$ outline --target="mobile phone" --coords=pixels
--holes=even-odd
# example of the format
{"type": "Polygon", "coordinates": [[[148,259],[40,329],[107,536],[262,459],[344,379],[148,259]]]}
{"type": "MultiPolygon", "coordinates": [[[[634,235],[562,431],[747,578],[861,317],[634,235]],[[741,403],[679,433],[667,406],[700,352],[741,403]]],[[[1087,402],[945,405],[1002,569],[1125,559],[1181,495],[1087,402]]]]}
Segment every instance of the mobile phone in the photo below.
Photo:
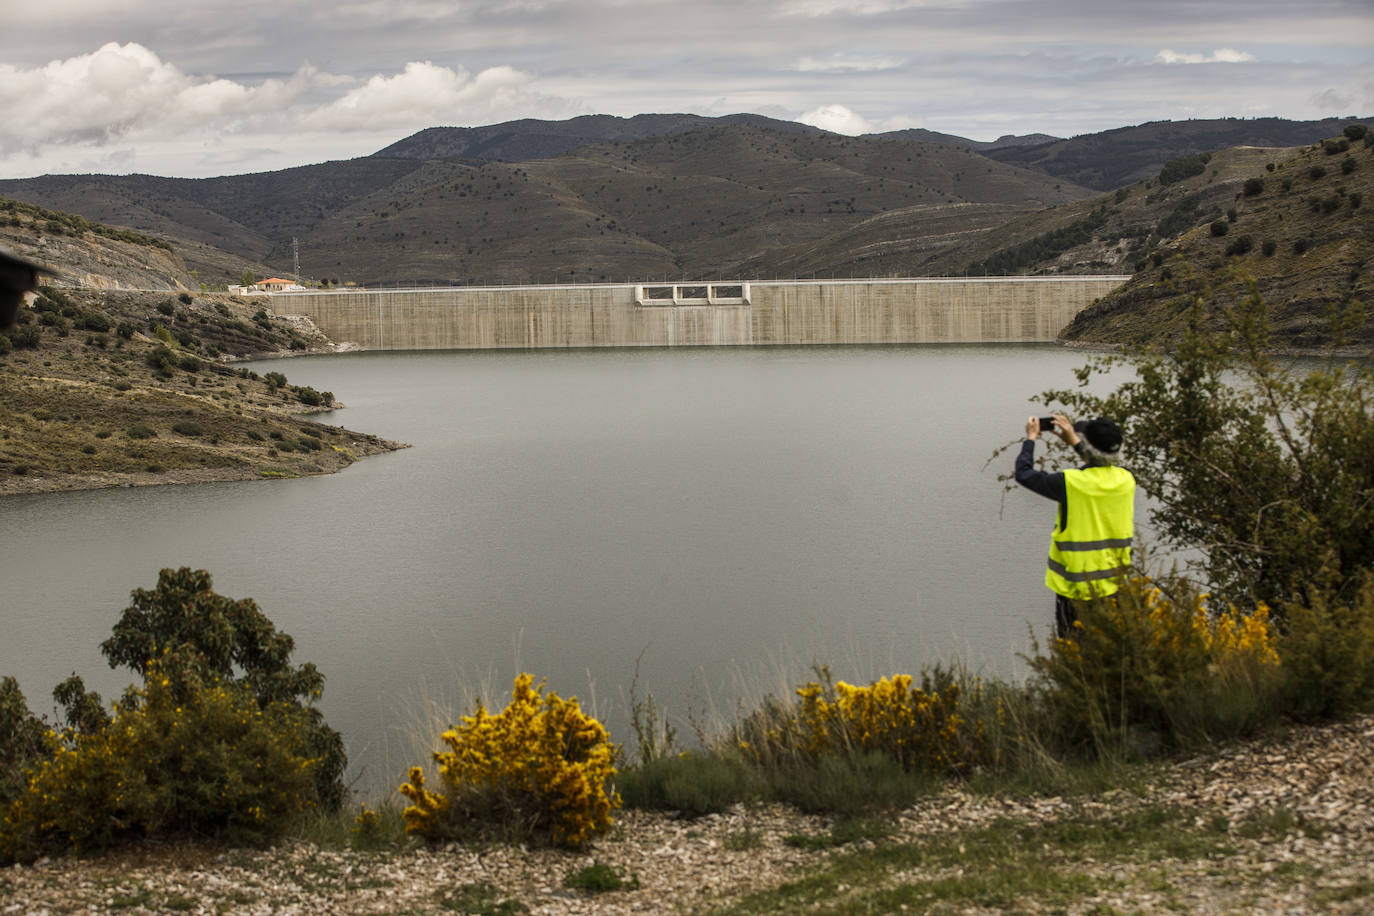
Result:
{"type": "Polygon", "coordinates": [[[1050,432],[1055,429],[1054,424],[1053,417],[1039,417],[1039,428],[1041,432],[1050,432]]]}

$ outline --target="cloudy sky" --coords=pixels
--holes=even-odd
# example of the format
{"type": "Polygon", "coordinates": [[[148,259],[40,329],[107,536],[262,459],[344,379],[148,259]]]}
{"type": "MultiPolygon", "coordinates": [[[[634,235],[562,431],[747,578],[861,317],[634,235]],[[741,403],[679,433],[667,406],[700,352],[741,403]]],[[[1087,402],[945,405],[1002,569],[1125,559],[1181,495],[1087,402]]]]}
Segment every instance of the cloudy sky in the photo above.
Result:
{"type": "Polygon", "coordinates": [[[618,0],[4,0],[0,29],[0,178],[74,172],[146,173],[194,177],[267,170],[367,154],[429,125],[473,126],[527,117],[558,119],[593,113],[689,112],[705,115],[754,112],[852,134],[917,126],[986,141],[1008,133],[1079,134],[1160,119],[1276,116],[1295,119],[1374,114],[1374,2],[1365,0],[618,0]]]}

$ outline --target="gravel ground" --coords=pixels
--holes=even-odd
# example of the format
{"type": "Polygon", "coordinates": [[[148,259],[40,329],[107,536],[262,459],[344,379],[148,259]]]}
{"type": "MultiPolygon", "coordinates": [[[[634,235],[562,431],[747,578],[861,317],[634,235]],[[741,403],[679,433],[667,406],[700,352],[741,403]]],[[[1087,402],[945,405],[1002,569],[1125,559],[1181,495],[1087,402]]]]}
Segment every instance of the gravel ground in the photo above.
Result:
{"type": "MultiPolygon", "coordinates": [[[[688,821],[637,811],[623,812],[613,832],[584,853],[498,847],[476,850],[455,846],[379,852],[325,850],[299,842],[264,851],[144,848],[87,860],[61,859],[0,870],[0,914],[89,913],[525,913],[501,901],[512,900],[536,915],[699,912],[816,871],[835,853],[787,846],[787,835],[825,833],[829,821],[766,805],[688,821]],[[563,876],[596,861],[638,879],[639,887],[595,895],[563,887],[563,876]],[[491,889],[462,903],[461,888],[476,883],[491,889]]],[[[1016,911],[1084,913],[1374,914],[1374,715],[1331,725],[1294,729],[1282,737],[1231,747],[1218,754],[1172,763],[1147,787],[1089,797],[1013,799],[973,795],[955,787],[904,810],[890,842],[975,830],[1001,818],[1039,825],[1070,816],[1112,819],[1134,808],[1163,805],[1189,812],[1198,824],[1226,819],[1230,853],[1196,859],[1134,862],[1131,856],[1074,864],[1111,888],[1067,905],[1045,906],[1030,897],[1016,911]],[[1293,827],[1250,836],[1240,827],[1277,812],[1293,827]]],[[[891,885],[940,877],[918,868],[885,877],[891,885]]],[[[993,912],[945,904],[935,912],[993,912]]]]}

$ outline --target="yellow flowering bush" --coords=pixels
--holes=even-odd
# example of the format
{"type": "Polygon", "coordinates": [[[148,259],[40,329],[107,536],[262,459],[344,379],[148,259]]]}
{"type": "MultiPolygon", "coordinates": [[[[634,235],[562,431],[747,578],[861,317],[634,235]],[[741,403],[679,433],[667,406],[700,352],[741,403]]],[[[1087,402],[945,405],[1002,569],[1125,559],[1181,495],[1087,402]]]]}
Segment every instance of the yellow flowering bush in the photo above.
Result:
{"type": "Polygon", "coordinates": [[[973,680],[970,693],[949,675],[926,676],[918,687],[910,674],[898,674],[861,686],[832,681],[827,667],[819,668],[820,681],[811,681],[796,690],[798,701],[789,708],[772,701],[743,721],[737,732],[737,747],[756,762],[766,764],[786,759],[809,760],[860,753],[878,753],[897,762],[906,771],[958,774],[994,762],[981,718],[969,712],[970,706],[981,702],[981,685],[973,680]]]}
{"type": "Polygon", "coordinates": [[[307,754],[309,719],[299,706],[286,702],[263,705],[243,687],[182,672],[164,671],[154,662],[144,687],[130,687],[105,726],[91,732],[68,732],[48,756],[26,772],[26,787],[0,811],[0,861],[24,861],[41,854],[92,851],[123,839],[155,835],[206,835],[253,841],[282,832],[295,816],[316,805],[315,772],[319,760],[307,754]]]}
{"type": "Polygon", "coordinates": [[[531,675],[522,673],[515,679],[512,700],[502,712],[492,715],[479,703],[475,712],[440,736],[450,750],[433,754],[443,783],[443,794],[428,790],[421,767],[413,767],[399,790],[412,803],[403,811],[407,832],[434,839],[496,829],[532,836],[546,836],[556,845],[578,848],[610,827],[612,810],[621,805],[618,795],[606,793],[607,782],[615,773],[614,761],[618,751],[600,722],[582,712],[576,698],[564,699],[534,683],[531,675]]]}
{"type": "Polygon", "coordinates": [[[1244,733],[1256,727],[1268,715],[1280,679],[1276,632],[1263,603],[1248,615],[1231,606],[1213,610],[1206,596],[1181,583],[1170,583],[1170,596],[1148,578],[1134,577],[1110,598],[1081,604],[1072,639],[1054,639],[1047,654],[1037,654],[1031,661],[1050,714],[1070,743],[1081,744],[1111,736],[1148,732],[1166,743],[1182,743],[1244,733]]]}

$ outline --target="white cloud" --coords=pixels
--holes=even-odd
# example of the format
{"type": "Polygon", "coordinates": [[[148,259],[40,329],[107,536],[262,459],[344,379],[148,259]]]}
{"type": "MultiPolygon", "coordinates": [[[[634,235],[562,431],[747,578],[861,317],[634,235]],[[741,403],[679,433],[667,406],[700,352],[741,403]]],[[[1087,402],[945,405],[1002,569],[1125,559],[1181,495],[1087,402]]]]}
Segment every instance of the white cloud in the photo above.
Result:
{"type": "Polygon", "coordinates": [[[1240,63],[1254,62],[1258,59],[1254,55],[1229,48],[1221,48],[1213,51],[1211,55],[1196,53],[1180,53],[1167,49],[1161,50],[1155,58],[1157,62],[1168,64],[1240,63]]]}
{"type": "Polygon", "coordinates": [[[153,129],[192,127],[210,122],[249,118],[282,109],[309,87],[329,80],[317,80],[314,69],[305,67],[289,80],[268,80],[254,87],[214,77],[191,77],[141,45],[108,43],[95,51],[28,70],[0,64],[0,109],[8,113],[0,132],[0,151],[35,150],[51,144],[75,142],[98,145],[153,129]]]}
{"type": "Polygon", "coordinates": [[[805,113],[797,118],[799,122],[837,133],[853,136],[873,132],[873,123],[844,105],[830,104],[821,106],[805,113]]]}
{"type": "Polygon", "coordinates": [[[531,91],[534,76],[507,66],[490,67],[471,77],[464,68],[451,69],[426,62],[409,62],[401,73],[391,76],[376,75],[340,98],[307,114],[300,122],[309,129],[347,131],[385,128],[414,129],[442,124],[469,124],[497,122],[523,116],[566,116],[583,112],[579,107],[565,100],[531,91]]]}
{"type": "Polygon", "coordinates": [[[801,72],[836,73],[850,73],[875,72],[900,69],[905,63],[903,59],[895,57],[853,55],[836,53],[828,57],[820,58],[809,56],[803,57],[796,61],[791,69],[801,72]]]}
{"type": "Polygon", "coordinates": [[[508,66],[491,66],[472,76],[464,69],[413,61],[395,75],[375,75],[363,81],[324,73],[306,64],[289,78],[250,83],[217,77],[189,75],[142,45],[109,43],[92,52],[28,69],[0,64],[0,107],[8,116],[0,125],[0,158],[7,173],[153,167],[170,174],[204,174],[239,157],[245,166],[280,167],[286,154],[314,161],[372,152],[415,130],[442,124],[487,124],[520,117],[566,117],[587,112],[583,105],[533,90],[536,77],[508,66]]]}

